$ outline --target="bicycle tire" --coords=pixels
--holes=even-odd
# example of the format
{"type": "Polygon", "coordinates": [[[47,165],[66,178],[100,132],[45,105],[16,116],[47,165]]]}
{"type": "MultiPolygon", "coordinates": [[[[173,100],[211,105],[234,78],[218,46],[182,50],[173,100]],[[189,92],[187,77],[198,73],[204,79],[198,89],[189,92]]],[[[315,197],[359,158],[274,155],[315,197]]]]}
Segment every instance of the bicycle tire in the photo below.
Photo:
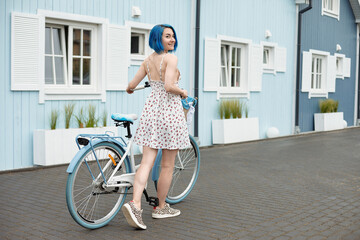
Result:
{"type": "MultiPolygon", "coordinates": [[[[91,174],[96,178],[100,173],[99,167],[92,150],[90,146],[89,148],[85,153],[81,155],[72,173],[69,173],[67,181],[66,192],[66,199],[69,212],[75,221],[80,225],[89,229],[94,229],[102,227],[108,224],[116,215],[119,211],[125,200],[128,188],[127,187],[121,188],[104,189],[102,184],[104,181],[102,177],[100,177],[99,181],[94,181],[91,174]]],[[[111,161],[107,154],[111,154],[111,155],[117,163],[124,154],[124,150],[113,143],[104,141],[96,144],[93,147],[101,167],[103,168],[107,162],[111,161]]],[[[131,170],[126,158],[119,170],[122,173],[127,173],[131,170]]],[[[112,165],[103,172],[106,180],[110,176],[113,171],[114,166],[112,165]]]]}
{"type": "MultiPolygon", "coordinates": [[[[192,136],[189,136],[191,145],[189,148],[184,149],[180,149],[176,157],[175,162],[173,177],[168,194],[166,198],[166,202],[170,204],[175,204],[180,202],[184,200],[189,194],[192,190],[197,180],[200,168],[200,153],[199,148],[195,140],[192,136]],[[180,161],[181,159],[183,163],[183,167],[181,167],[180,161]]],[[[154,181],[155,187],[157,190],[157,181],[158,180],[154,181]]],[[[158,168],[161,168],[161,164],[159,164],[158,168]]]]}

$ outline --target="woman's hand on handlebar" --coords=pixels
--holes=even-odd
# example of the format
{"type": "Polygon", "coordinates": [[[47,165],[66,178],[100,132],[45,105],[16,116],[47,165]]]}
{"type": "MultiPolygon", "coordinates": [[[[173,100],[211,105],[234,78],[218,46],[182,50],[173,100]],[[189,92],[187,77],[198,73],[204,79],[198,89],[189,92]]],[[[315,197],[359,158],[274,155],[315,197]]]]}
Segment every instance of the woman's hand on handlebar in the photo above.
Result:
{"type": "Polygon", "coordinates": [[[183,92],[184,93],[180,94],[181,98],[187,98],[188,97],[188,93],[187,90],[183,89],[183,92]]]}
{"type": "Polygon", "coordinates": [[[130,89],[129,86],[127,86],[126,91],[128,94],[132,94],[134,92],[133,89],[130,89]]]}

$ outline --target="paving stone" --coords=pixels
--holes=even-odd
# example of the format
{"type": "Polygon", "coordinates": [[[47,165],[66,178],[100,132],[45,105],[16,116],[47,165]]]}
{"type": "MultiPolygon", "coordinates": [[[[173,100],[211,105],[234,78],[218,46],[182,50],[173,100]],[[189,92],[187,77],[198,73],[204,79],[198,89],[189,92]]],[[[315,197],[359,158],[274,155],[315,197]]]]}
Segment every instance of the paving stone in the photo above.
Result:
{"type": "MultiPolygon", "coordinates": [[[[360,162],[356,156],[360,156],[360,149],[353,142],[360,142],[360,128],[352,128],[339,131],[328,132],[221,146],[201,148],[202,163],[199,178],[191,194],[182,202],[176,205],[183,213],[176,218],[157,221],[151,218],[151,207],[147,205],[143,198],[144,220],[148,227],[147,231],[137,231],[128,225],[121,212],[114,219],[109,225],[93,231],[83,228],[73,221],[67,209],[65,194],[67,177],[66,166],[59,166],[47,168],[35,168],[30,171],[23,171],[0,173],[0,218],[0,239],[74,239],[78,240],[107,239],[163,239],[186,240],[190,239],[263,240],[277,239],[302,240],[336,239],[337,240],[360,239],[360,192],[358,172],[360,168],[360,162]]],[[[149,182],[148,189],[149,195],[155,196],[156,192],[153,184],[149,182]]],[[[130,200],[132,195],[128,195],[126,200],[130,200]]]]}

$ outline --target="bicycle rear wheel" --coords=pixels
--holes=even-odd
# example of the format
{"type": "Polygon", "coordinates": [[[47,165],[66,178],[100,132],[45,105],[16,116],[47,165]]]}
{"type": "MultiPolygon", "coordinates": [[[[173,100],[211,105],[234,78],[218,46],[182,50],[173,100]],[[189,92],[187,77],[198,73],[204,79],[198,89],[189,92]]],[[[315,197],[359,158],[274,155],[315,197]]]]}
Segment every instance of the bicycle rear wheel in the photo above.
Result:
{"type": "MultiPolygon", "coordinates": [[[[190,140],[191,146],[185,149],[180,149],[175,159],[175,163],[172,182],[166,199],[166,202],[173,204],[181,202],[182,200],[186,198],[193,188],[196,182],[199,173],[200,165],[200,153],[199,148],[195,140],[191,135],[190,140]]],[[[155,188],[157,188],[157,181],[155,181],[155,188]]],[[[161,166],[158,167],[161,168],[161,166]]]]}
{"type": "MultiPolygon", "coordinates": [[[[70,214],[77,223],[86,228],[93,229],[102,227],[109,223],[118,212],[123,204],[125,200],[127,189],[126,187],[121,188],[117,187],[109,188],[104,188],[104,179],[101,175],[98,164],[91,148],[89,148],[80,158],[72,173],[69,173],[66,190],[66,196],[67,204],[70,214]]],[[[100,142],[93,147],[106,180],[110,177],[115,167],[112,162],[110,156],[118,163],[125,152],[114,144],[107,142],[100,142]],[[104,169],[107,163],[111,163],[107,169],[104,169]]],[[[127,161],[124,161],[116,174],[120,174],[129,172],[129,167],[127,161]]]]}

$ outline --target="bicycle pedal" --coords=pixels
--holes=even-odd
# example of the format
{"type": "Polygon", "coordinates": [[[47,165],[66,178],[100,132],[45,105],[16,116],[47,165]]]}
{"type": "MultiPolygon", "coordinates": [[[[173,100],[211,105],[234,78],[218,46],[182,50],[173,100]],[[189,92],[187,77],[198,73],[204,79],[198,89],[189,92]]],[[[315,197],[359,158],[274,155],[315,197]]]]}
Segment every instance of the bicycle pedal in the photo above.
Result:
{"type": "Polygon", "coordinates": [[[149,197],[149,205],[153,206],[154,207],[160,206],[159,205],[159,199],[156,197],[149,197]]]}

